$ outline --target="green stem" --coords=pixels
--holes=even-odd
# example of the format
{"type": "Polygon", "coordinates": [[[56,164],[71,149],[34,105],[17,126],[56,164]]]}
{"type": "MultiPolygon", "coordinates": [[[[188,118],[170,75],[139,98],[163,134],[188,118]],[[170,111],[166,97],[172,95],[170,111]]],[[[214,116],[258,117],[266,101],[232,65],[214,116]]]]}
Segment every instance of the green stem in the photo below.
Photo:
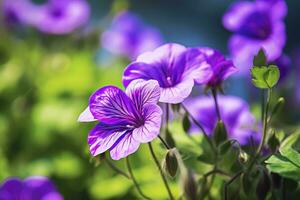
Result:
{"type": "Polygon", "coordinates": [[[216,150],[214,145],[210,139],[208,135],[203,127],[189,112],[186,107],[182,104],[181,105],[182,107],[192,120],[195,124],[196,125],[199,127],[203,134],[205,139],[206,139],[209,144],[214,152],[217,152],[217,150],[216,150]]]}
{"type": "Polygon", "coordinates": [[[171,148],[163,138],[162,138],[159,134],[158,137],[162,143],[165,147],[165,148],[169,150],[170,148],[171,150],[171,148]]]}
{"type": "Polygon", "coordinates": [[[166,178],[161,167],[159,162],[156,156],[151,143],[150,141],[148,144],[151,155],[153,157],[153,161],[154,160],[156,165],[159,170],[160,174],[162,178],[167,191],[169,196],[170,200],[174,200],[174,198],[171,191],[166,178]]]}
{"type": "Polygon", "coordinates": [[[262,104],[262,107],[265,107],[264,111],[262,117],[263,115],[263,135],[257,150],[255,155],[253,159],[248,168],[248,170],[249,172],[256,161],[260,154],[262,150],[265,143],[266,138],[267,134],[268,122],[268,116],[270,104],[270,101],[272,93],[272,89],[268,89],[268,93],[266,105],[264,106],[265,103],[262,104]]]}
{"type": "Polygon", "coordinates": [[[261,152],[265,142],[267,133],[268,121],[268,116],[270,104],[270,101],[272,93],[272,89],[268,89],[268,93],[266,106],[265,111],[263,125],[263,137],[257,151],[257,155],[259,155],[261,152]]]}
{"type": "Polygon", "coordinates": [[[151,200],[151,198],[147,197],[142,191],[140,187],[133,174],[131,166],[129,161],[129,157],[126,157],[126,162],[128,170],[129,173],[134,184],[136,188],[139,193],[144,199],[151,200]]]}
{"type": "Polygon", "coordinates": [[[241,175],[242,175],[242,173],[244,172],[240,171],[232,177],[225,185],[224,194],[224,199],[227,200],[228,198],[228,188],[230,185],[231,184],[241,175]]]}
{"type": "Polygon", "coordinates": [[[212,95],[214,99],[215,108],[219,122],[221,120],[221,116],[219,107],[218,102],[217,96],[217,92],[216,88],[212,88],[211,91],[212,91],[212,95]]]}
{"type": "Polygon", "coordinates": [[[105,160],[109,167],[117,173],[121,175],[122,175],[128,179],[131,179],[129,175],[125,172],[113,164],[110,160],[107,159],[105,160]]]}

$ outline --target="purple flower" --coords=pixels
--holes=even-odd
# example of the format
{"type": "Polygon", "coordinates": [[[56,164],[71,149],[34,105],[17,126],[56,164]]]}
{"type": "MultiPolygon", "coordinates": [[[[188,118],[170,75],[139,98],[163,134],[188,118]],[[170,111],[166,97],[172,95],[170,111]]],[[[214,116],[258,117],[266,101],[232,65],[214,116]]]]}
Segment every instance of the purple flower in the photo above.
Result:
{"type": "MultiPolygon", "coordinates": [[[[249,143],[251,136],[255,142],[260,140],[260,134],[257,130],[255,117],[251,113],[248,105],[245,101],[238,97],[230,96],[218,96],[221,117],[225,125],[230,139],[236,139],[240,144],[245,145],[249,143]]],[[[217,122],[218,118],[215,110],[215,106],[214,101],[212,97],[199,97],[195,98],[190,98],[184,101],[184,104],[187,108],[191,115],[195,117],[203,126],[207,134],[211,135],[217,122]]],[[[191,133],[199,132],[200,130],[193,124],[191,131],[191,133]]]]}
{"type": "Polygon", "coordinates": [[[123,77],[123,83],[126,88],[134,79],[152,80],[150,79],[157,80],[160,86],[161,90],[160,102],[171,103],[181,103],[191,92],[195,82],[199,84],[206,83],[212,75],[211,67],[206,63],[204,54],[193,49],[188,49],[181,45],[177,44],[166,44],[150,52],[147,52],[139,56],[136,61],[132,63],[125,69],[123,77]]]}
{"type": "Polygon", "coordinates": [[[223,17],[223,23],[226,28],[235,34],[229,39],[229,49],[234,61],[235,65],[239,67],[243,73],[247,73],[252,65],[253,56],[256,55],[260,48],[264,49],[270,62],[278,58],[281,54],[286,41],[286,35],[285,31],[284,18],[287,12],[287,7],[284,0],[257,0],[253,2],[245,1],[238,2],[233,4],[223,17]]]}
{"type": "Polygon", "coordinates": [[[127,88],[125,92],[114,86],[107,86],[99,89],[90,97],[89,106],[79,117],[79,121],[85,122],[98,120],[100,121],[91,131],[88,137],[88,143],[90,146],[90,151],[93,156],[95,156],[109,150],[113,160],[118,160],[127,156],[135,152],[141,143],[146,143],[151,141],[156,138],[160,131],[162,110],[157,104],[160,94],[159,86],[156,80],[145,81],[139,80],[134,80],[127,88]]]}
{"type": "Polygon", "coordinates": [[[213,87],[219,86],[223,81],[229,77],[229,76],[238,71],[231,60],[226,60],[226,59],[222,53],[215,49],[204,47],[206,48],[195,48],[190,50],[196,52],[194,53],[199,55],[204,54],[205,56],[205,60],[212,70],[212,76],[207,80],[206,85],[213,87]]]}
{"type": "Polygon", "coordinates": [[[35,8],[33,4],[28,0],[4,0],[2,6],[4,21],[7,25],[24,24],[28,24],[32,21],[33,17],[33,13],[31,11],[35,8]]]}
{"type": "Polygon", "coordinates": [[[33,23],[34,26],[41,31],[52,34],[64,34],[69,33],[73,31],[87,22],[89,18],[90,12],[89,4],[84,0],[48,0],[48,2],[41,6],[38,6],[41,8],[37,12],[37,19],[33,23]]]}
{"type": "Polygon", "coordinates": [[[3,182],[0,186],[0,199],[3,200],[63,200],[63,198],[56,189],[49,179],[45,177],[37,176],[33,176],[28,178],[23,181],[17,178],[10,178],[3,182]]]}
{"type": "Polygon", "coordinates": [[[19,23],[33,26],[39,30],[46,33],[55,34],[64,34],[69,33],[73,31],[77,28],[86,23],[89,17],[90,13],[90,9],[88,3],[84,0],[48,0],[46,3],[38,5],[35,4],[29,0],[5,0],[4,5],[4,16],[7,23],[19,23]]]}
{"type": "Polygon", "coordinates": [[[114,19],[112,24],[110,28],[102,34],[102,46],[109,51],[114,54],[127,57],[133,60],[139,55],[147,51],[152,50],[162,44],[162,36],[158,30],[150,26],[146,26],[140,18],[132,13],[128,11],[123,11],[117,15],[114,19]]]}

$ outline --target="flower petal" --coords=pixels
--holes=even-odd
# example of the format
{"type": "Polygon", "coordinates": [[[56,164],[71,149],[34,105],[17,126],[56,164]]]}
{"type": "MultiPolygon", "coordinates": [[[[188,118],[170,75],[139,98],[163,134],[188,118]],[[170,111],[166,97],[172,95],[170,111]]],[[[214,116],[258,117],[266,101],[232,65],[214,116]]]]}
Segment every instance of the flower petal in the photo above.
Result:
{"type": "Polygon", "coordinates": [[[49,197],[52,197],[51,200],[61,200],[63,199],[61,195],[57,192],[55,187],[51,181],[47,178],[42,176],[33,176],[24,180],[24,184],[23,193],[22,197],[25,199],[34,199],[49,200],[49,197]]]}
{"type": "Polygon", "coordinates": [[[118,143],[113,146],[110,151],[111,158],[114,160],[118,160],[127,156],[135,152],[139,147],[140,143],[133,138],[132,133],[126,133],[118,142],[118,143]]]}
{"type": "Polygon", "coordinates": [[[4,199],[19,199],[20,194],[21,195],[23,187],[23,184],[21,180],[17,178],[10,178],[3,182],[0,186],[0,197],[2,197],[4,199]]]}
{"type": "Polygon", "coordinates": [[[123,77],[123,83],[126,88],[132,80],[136,79],[143,79],[148,80],[153,79],[158,81],[161,87],[168,87],[174,83],[178,83],[181,79],[182,74],[185,68],[185,53],[186,49],[183,45],[176,44],[170,43],[172,44],[166,44],[158,48],[151,52],[147,52],[141,55],[137,59],[137,61],[132,63],[125,69],[123,77]]]}
{"type": "Polygon", "coordinates": [[[161,88],[161,91],[160,102],[169,103],[175,104],[180,103],[187,97],[189,96],[192,91],[192,89],[194,85],[194,79],[187,77],[187,79],[183,80],[175,86],[166,88],[161,88]]]}
{"type": "Polygon", "coordinates": [[[139,111],[142,111],[144,105],[146,104],[153,103],[157,103],[160,97],[160,88],[158,82],[155,80],[151,80],[147,81],[140,79],[138,79],[131,82],[126,89],[126,93],[132,100],[136,107],[139,111]]]}
{"type": "Polygon", "coordinates": [[[96,91],[90,98],[90,102],[89,104],[90,110],[94,117],[104,123],[110,124],[114,124],[121,123],[121,124],[128,123],[128,124],[132,123],[137,115],[138,115],[131,99],[120,89],[114,86],[106,86],[96,91]]]}
{"type": "Polygon", "coordinates": [[[97,119],[96,120],[90,111],[90,109],[88,106],[80,115],[78,119],[79,122],[89,122],[96,121],[97,119]]]}
{"type": "Polygon", "coordinates": [[[242,1],[243,2],[238,2],[233,4],[226,13],[223,17],[223,19],[222,19],[224,27],[231,31],[237,31],[242,25],[244,20],[251,12],[255,11],[255,7],[254,3],[250,2],[242,1]]]}
{"type": "Polygon", "coordinates": [[[90,146],[90,151],[93,156],[99,155],[100,154],[104,152],[110,148],[117,142],[120,137],[126,133],[126,130],[118,127],[101,123],[98,123],[90,132],[88,138],[88,143],[90,146]]]}
{"type": "Polygon", "coordinates": [[[152,104],[145,106],[143,110],[144,111],[145,123],[144,125],[138,128],[134,129],[132,135],[134,139],[142,143],[146,143],[151,141],[159,135],[160,131],[161,124],[162,118],[162,111],[160,107],[156,105],[152,104]]]}

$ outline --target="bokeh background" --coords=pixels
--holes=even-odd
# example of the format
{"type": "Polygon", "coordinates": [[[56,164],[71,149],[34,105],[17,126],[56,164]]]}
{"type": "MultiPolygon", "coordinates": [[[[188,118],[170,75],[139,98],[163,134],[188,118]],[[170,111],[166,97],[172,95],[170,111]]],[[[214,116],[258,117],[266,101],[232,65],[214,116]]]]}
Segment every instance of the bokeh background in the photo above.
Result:
{"type": "MultiPolygon", "coordinates": [[[[165,42],[175,42],[190,46],[207,46],[220,49],[224,54],[228,55],[227,43],[230,34],[222,25],[221,18],[225,11],[234,0],[134,0],[130,1],[106,0],[89,0],[91,12],[88,22],[73,31],[65,34],[51,34],[40,31],[33,27],[6,23],[3,15],[0,26],[0,182],[11,176],[17,176],[23,178],[33,175],[44,175],[50,177],[58,189],[66,199],[138,199],[138,195],[130,181],[118,175],[97,158],[92,158],[88,150],[87,135],[94,123],[84,124],[77,122],[77,118],[87,105],[88,99],[92,92],[104,85],[116,85],[122,87],[121,79],[123,70],[130,61],[125,57],[115,55],[102,47],[100,38],[102,32],[109,28],[113,18],[118,12],[127,9],[135,13],[147,24],[157,28],[161,33],[165,42]]],[[[289,9],[286,19],[287,42],[284,51],[290,58],[292,62],[286,80],[279,85],[277,95],[284,95],[288,103],[278,119],[278,125],[285,124],[286,130],[295,130],[299,125],[300,117],[299,106],[300,100],[296,96],[296,89],[298,85],[300,66],[296,66],[300,55],[300,17],[299,13],[300,1],[292,0],[286,0],[289,9]]],[[[140,151],[132,156],[134,171],[143,188],[144,192],[150,194],[156,199],[164,199],[166,195],[160,178],[147,150],[143,146],[140,151]]],[[[240,96],[249,101],[253,112],[259,116],[257,91],[251,87],[249,77],[237,77],[230,79],[225,85],[225,93],[240,96]]],[[[181,140],[181,148],[190,149],[190,154],[201,152],[201,148],[193,144],[180,134],[181,126],[175,123],[171,128],[181,140]]],[[[179,189],[174,179],[172,189],[179,194],[179,189]]],[[[125,169],[123,160],[116,162],[119,167],[125,169]]],[[[161,156],[164,151],[155,143],[161,156]]],[[[212,195],[218,196],[217,191],[212,190],[212,195]]],[[[43,3],[43,0],[34,0],[35,3],[43,3]]],[[[188,160],[190,155],[186,155],[183,159],[188,160]]],[[[196,166],[200,171],[202,166],[196,166]]],[[[1,13],[4,14],[2,5],[1,13]]]]}

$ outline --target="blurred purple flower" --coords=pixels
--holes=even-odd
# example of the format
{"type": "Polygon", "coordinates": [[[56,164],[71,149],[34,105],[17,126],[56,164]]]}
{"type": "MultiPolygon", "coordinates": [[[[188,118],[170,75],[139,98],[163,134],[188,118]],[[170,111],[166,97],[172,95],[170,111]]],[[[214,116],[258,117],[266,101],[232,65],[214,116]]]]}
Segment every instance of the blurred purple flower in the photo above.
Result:
{"type": "Polygon", "coordinates": [[[0,199],[3,200],[63,200],[63,198],[56,189],[49,179],[45,177],[39,176],[31,176],[33,177],[29,177],[23,181],[17,178],[10,178],[3,182],[0,186],[0,199]]]}
{"type": "Polygon", "coordinates": [[[31,11],[36,7],[28,0],[4,0],[2,6],[4,21],[7,25],[24,24],[28,24],[31,18],[32,15],[33,17],[33,13],[31,11]]]}
{"type": "MultiPolygon", "coordinates": [[[[240,144],[245,145],[249,143],[251,136],[254,142],[259,141],[261,136],[257,130],[255,117],[251,113],[248,105],[245,101],[238,97],[230,96],[219,96],[219,106],[222,119],[226,127],[230,139],[236,139],[240,144]]],[[[184,101],[184,104],[192,116],[194,116],[203,126],[206,132],[210,135],[212,134],[218,119],[215,109],[214,101],[212,97],[198,97],[194,98],[189,98],[184,101]]],[[[201,132],[194,124],[191,129],[191,133],[201,132]]]]}
{"type": "Polygon", "coordinates": [[[219,86],[221,83],[231,75],[238,71],[231,60],[226,60],[226,59],[222,53],[215,49],[204,47],[206,48],[196,48],[190,49],[190,51],[194,51],[194,53],[200,55],[204,54],[205,56],[205,60],[211,68],[213,73],[211,77],[207,81],[206,83],[208,86],[215,87],[219,86]]]}
{"type": "Polygon", "coordinates": [[[152,27],[145,25],[142,20],[132,13],[128,11],[123,11],[117,15],[114,19],[110,28],[102,34],[101,39],[103,47],[112,53],[118,55],[127,57],[132,60],[136,58],[140,54],[150,50],[152,50],[162,44],[163,39],[159,31],[152,27]]]}
{"type": "Polygon", "coordinates": [[[264,48],[264,49],[270,62],[276,59],[282,54],[282,50],[285,44],[286,40],[285,25],[283,20],[287,12],[287,6],[284,0],[257,0],[253,2],[245,1],[237,2],[233,4],[223,17],[223,26],[235,34],[229,39],[229,49],[234,61],[235,65],[240,68],[242,73],[247,73],[252,65],[253,56],[256,55],[260,48],[264,48]]]}
{"type": "Polygon", "coordinates": [[[69,33],[73,31],[88,21],[90,13],[90,9],[88,3],[84,0],[48,0],[46,3],[38,5],[35,4],[29,0],[5,0],[3,6],[4,12],[4,16],[7,23],[17,23],[34,26],[34,27],[43,32],[54,34],[64,34],[69,33]]]}
{"type": "Polygon", "coordinates": [[[135,152],[141,143],[146,143],[156,138],[160,131],[162,111],[160,107],[157,104],[160,94],[159,86],[156,80],[151,80],[146,82],[141,80],[134,80],[127,88],[125,93],[119,88],[112,86],[107,86],[98,90],[90,97],[89,106],[80,116],[78,120],[83,122],[99,120],[100,121],[91,131],[88,137],[88,142],[90,146],[90,151],[93,156],[95,156],[109,150],[113,160],[118,160],[127,156],[135,152]]]}
{"type": "Polygon", "coordinates": [[[48,2],[43,5],[41,5],[38,11],[37,16],[38,18],[34,21],[33,25],[38,29],[43,32],[54,34],[64,34],[69,33],[73,31],[87,22],[89,18],[90,14],[90,9],[89,5],[86,0],[48,0],[48,2]]]}
{"type": "Polygon", "coordinates": [[[185,98],[189,96],[191,92],[195,82],[199,84],[206,83],[212,75],[211,67],[206,63],[204,54],[193,49],[188,49],[181,45],[177,44],[166,44],[150,52],[147,52],[139,56],[136,61],[132,63],[125,69],[123,77],[123,83],[126,88],[133,80],[138,79],[149,80],[153,79],[158,81],[161,89],[161,95],[159,101],[166,103],[174,103],[174,104],[182,102],[185,98]]]}

